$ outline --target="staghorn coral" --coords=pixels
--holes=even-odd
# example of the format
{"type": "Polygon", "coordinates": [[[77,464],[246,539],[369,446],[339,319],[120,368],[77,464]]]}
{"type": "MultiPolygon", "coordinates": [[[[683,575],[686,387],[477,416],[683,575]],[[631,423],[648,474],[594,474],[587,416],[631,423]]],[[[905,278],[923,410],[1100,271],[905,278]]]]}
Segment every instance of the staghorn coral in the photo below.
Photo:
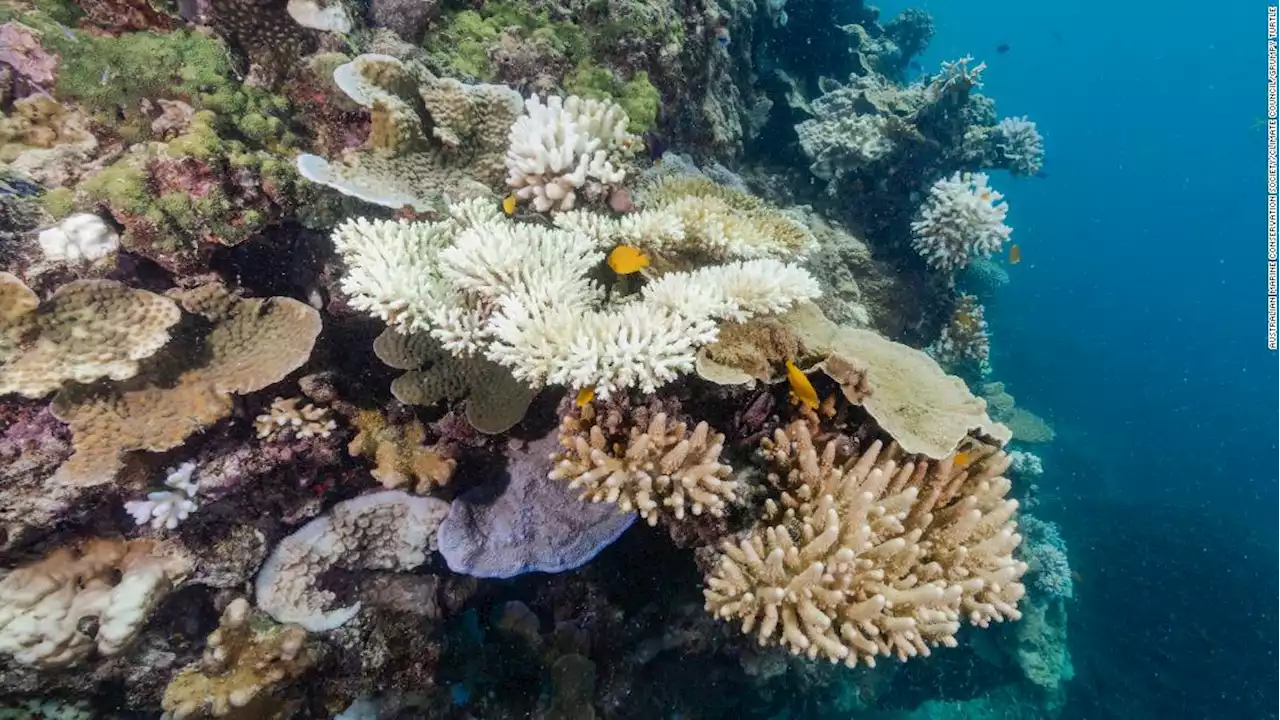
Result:
{"type": "Polygon", "coordinates": [[[785,317],[808,353],[827,356],[824,369],[840,384],[848,400],[863,407],[887,433],[893,437],[905,452],[940,461],[953,453],[966,436],[974,433],[1002,444],[1009,440],[1009,429],[988,417],[984,401],[973,396],[961,379],[945,373],[933,358],[923,352],[889,340],[869,330],[843,327],[833,324],[812,304],[803,304],[785,317]]]}
{"type": "Polygon", "coordinates": [[[403,334],[389,327],[374,341],[375,354],[387,365],[407,372],[394,380],[391,387],[392,393],[401,402],[413,405],[432,405],[441,400],[466,399],[466,417],[471,426],[486,434],[496,434],[504,432],[520,422],[537,393],[536,389],[514,378],[509,370],[484,358],[451,356],[442,349],[437,341],[425,333],[403,334]]]}
{"type": "Polygon", "coordinates": [[[741,621],[743,633],[755,634],[761,644],[780,644],[798,654],[847,664],[875,666],[876,657],[895,655],[902,660],[930,653],[931,646],[954,646],[962,620],[978,626],[1021,617],[1016,605],[1025,592],[1019,580],[1027,568],[1011,555],[1020,542],[1014,518],[1018,502],[1004,498],[1011,485],[1000,475],[1008,460],[998,452],[963,467],[955,456],[936,464],[904,457],[900,465],[896,448],[875,440],[862,454],[841,459],[837,439],[817,448],[804,422],[780,429],[765,447],[777,471],[770,479],[783,491],[778,501],[769,501],[764,525],[737,544],[727,540],[706,580],[706,608],[720,620],[741,621]]]}
{"type": "Polygon", "coordinates": [[[182,583],[191,569],[191,563],[172,547],[148,540],[129,541],[94,539],[77,548],[62,547],[36,563],[13,570],[0,580],[0,652],[12,656],[15,663],[43,668],[62,667],[80,662],[96,649],[101,655],[114,656],[124,652],[142,629],[149,615],[172,590],[182,583]]]}
{"type": "Polygon", "coordinates": [[[455,499],[439,531],[440,551],[452,571],[479,577],[507,578],[530,572],[560,573],[581,567],[618,538],[634,523],[635,514],[622,512],[610,503],[593,503],[582,500],[564,483],[548,481],[548,474],[552,469],[552,454],[558,445],[554,432],[523,447],[510,449],[504,478],[474,488],[455,499]]]}
{"type": "Polygon", "coordinates": [[[727,506],[738,498],[738,482],[728,479],[733,468],[720,462],[724,434],[713,432],[705,421],[698,423],[691,432],[684,422],[670,421],[665,413],[655,413],[647,425],[625,428],[625,438],[616,437],[616,433],[607,434],[598,420],[594,405],[588,404],[576,413],[567,414],[562,420],[559,437],[560,448],[549,476],[550,480],[567,481],[570,489],[579,490],[584,500],[616,504],[621,511],[634,511],[652,526],[662,519],[685,520],[687,516],[723,516],[727,506]]]}
{"type": "Polygon", "coordinates": [[[446,194],[456,198],[488,195],[501,183],[507,132],[521,111],[521,98],[516,91],[498,85],[467,85],[449,78],[439,78],[385,55],[365,54],[333,70],[334,83],[349,97],[372,112],[372,128],[366,149],[347,151],[338,163],[315,155],[299,154],[296,165],[303,177],[362,200],[392,208],[410,207],[423,212],[441,209],[442,199],[446,194]]]}
{"type": "Polygon", "coordinates": [[[337,609],[328,609],[335,599],[334,593],[319,588],[320,575],[331,568],[361,569],[410,570],[422,564],[428,551],[435,549],[437,528],[449,510],[448,503],[434,498],[412,496],[400,491],[385,491],[361,496],[335,505],[327,514],[312,521],[279,543],[261,568],[255,582],[257,605],[278,621],[295,623],[313,632],[331,630],[344,624],[359,612],[360,603],[337,609]]]}
{"type": "Polygon", "coordinates": [[[390,425],[383,414],[374,410],[363,410],[357,416],[354,422],[359,431],[347,447],[351,456],[371,458],[377,465],[370,474],[387,489],[396,489],[407,485],[411,491],[421,495],[449,483],[457,463],[441,446],[425,447],[426,428],[415,418],[405,425],[390,425]]]}
{"type": "Polygon", "coordinates": [[[127,382],[66,387],[53,399],[53,414],[71,426],[76,452],[54,475],[53,482],[88,486],[111,481],[123,464],[127,453],[138,451],[162,452],[182,444],[188,436],[211,425],[230,414],[233,394],[249,394],[278,381],[307,361],[320,329],[319,314],[309,306],[289,298],[245,299],[233,295],[220,285],[212,284],[172,293],[186,312],[202,317],[210,326],[200,337],[172,345],[154,359],[154,364],[127,382]]]}
{"type": "Polygon", "coordinates": [[[69,382],[88,383],[104,378],[120,381],[137,375],[141,361],[155,354],[170,340],[170,330],[182,317],[178,306],[168,298],[108,280],[77,280],[60,287],[49,299],[37,305],[34,294],[10,273],[0,273],[0,301],[6,306],[0,316],[0,394],[16,393],[29,398],[40,398],[69,382]]]}
{"type": "Polygon", "coordinates": [[[610,101],[590,100],[571,95],[567,98],[551,95],[544,104],[536,95],[524,101],[525,111],[510,128],[508,149],[506,153],[507,183],[519,198],[529,200],[538,212],[574,209],[578,191],[584,188],[588,197],[603,197],[605,187],[621,183],[627,177],[623,161],[638,139],[627,131],[629,120],[624,109],[610,101]]]}
{"type": "Polygon", "coordinates": [[[778,312],[819,292],[811,276],[796,266],[769,259],[743,261],[666,274],[647,284],[637,296],[608,300],[589,274],[601,264],[613,238],[519,222],[502,217],[494,206],[475,200],[451,207],[452,219],[435,223],[350,221],[335,229],[334,242],[350,269],[341,284],[353,307],[370,312],[404,332],[428,332],[457,357],[480,355],[510,369],[515,378],[533,387],[556,383],[579,387],[594,386],[600,396],[631,386],[650,391],[693,368],[697,348],[715,339],[715,318],[743,320],[757,314],[778,312]]]}
{"type": "Polygon", "coordinates": [[[990,338],[989,329],[984,317],[984,308],[973,295],[962,295],[957,299],[950,321],[942,329],[940,335],[925,351],[945,366],[957,370],[975,370],[978,376],[986,377],[991,373],[990,358],[990,338]]]}
{"type": "Polygon", "coordinates": [[[282,440],[301,439],[316,437],[328,437],[337,427],[336,421],[332,419],[328,408],[318,407],[310,403],[298,407],[303,398],[277,398],[273,400],[268,412],[258,415],[253,422],[258,439],[273,442],[282,440]]]}
{"type": "Polygon", "coordinates": [[[986,174],[981,173],[957,173],[948,178],[939,180],[933,184],[916,220],[912,222],[913,247],[932,267],[950,275],[978,258],[986,258],[1000,251],[1004,242],[1009,239],[1012,230],[1003,223],[1008,209],[1000,193],[988,187],[986,174]]]}
{"type": "Polygon", "coordinates": [[[176,674],[165,689],[161,703],[165,720],[193,720],[219,718],[234,720],[265,720],[287,716],[280,690],[306,672],[320,657],[320,649],[309,639],[305,630],[297,625],[277,625],[263,618],[255,617],[251,607],[244,598],[235,598],[223,609],[218,628],[209,635],[201,660],[184,668],[176,674]]]}

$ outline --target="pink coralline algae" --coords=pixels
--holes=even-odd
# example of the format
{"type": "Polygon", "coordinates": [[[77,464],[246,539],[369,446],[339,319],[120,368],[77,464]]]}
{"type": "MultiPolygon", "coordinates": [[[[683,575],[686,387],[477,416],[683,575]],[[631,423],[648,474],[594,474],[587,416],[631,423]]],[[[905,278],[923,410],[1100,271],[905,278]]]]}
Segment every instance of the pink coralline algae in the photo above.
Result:
{"type": "Polygon", "coordinates": [[[54,72],[57,66],[58,58],[44,49],[35,33],[29,28],[16,22],[11,21],[0,25],[0,64],[11,67],[19,79],[36,88],[45,88],[52,84],[55,78],[54,72]]]}

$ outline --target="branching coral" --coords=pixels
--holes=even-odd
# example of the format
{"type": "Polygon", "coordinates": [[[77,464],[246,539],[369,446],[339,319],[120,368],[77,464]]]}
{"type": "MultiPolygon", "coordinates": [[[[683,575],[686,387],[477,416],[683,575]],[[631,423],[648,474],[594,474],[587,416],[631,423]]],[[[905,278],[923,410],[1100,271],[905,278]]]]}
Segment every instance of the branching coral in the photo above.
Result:
{"type": "Polygon", "coordinates": [[[60,548],[39,562],[12,571],[0,581],[0,652],[11,656],[19,664],[47,668],[64,667],[84,659],[95,649],[106,657],[121,654],[141,630],[151,612],[187,575],[192,565],[172,548],[146,540],[91,540],[79,549],[60,548]]]}
{"type": "Polygon", "coordinates": [[[393,425],[388,423],[384,415],[378,411],[366,410],[359,413],[355,421],[358,433],[348,446],[350,455],[374,459],[376,466],[371,475],[388,490],[407,486],[416,494],[423,494],[450,482],[457,462],[445,453],[443,448],[425,446],[426,428],[416,418],[405,425],[393,425]]]}
{"type": "Polygon", "coordinates": [[[569,231],[511,221],[477,200],[452,207],[454,219],[433,223],[351,221],[337,228],[333,240],[350,267],[341,284],[355,307],[371,312],[404,331],[429,331],[451,353],[463,357],[478,353],[510,369],[517,379],[533,387],[557,383],[579,387],[594,386],[601,395],[632,386],[649,391],[692,369],[698,347],[715,339],[716,318],[743,320],[756,314],[778,312],[819,292],[815,280],[799,267],[764,258],[666,274],[645,286],[638,296],[606,300],[604,289],[589,277],[612,246],[612,235],[601,240],[579,230],[569,231]]]}
{"type": "Polygon", "coordinates": [[[998,123],[993,132],[997,148],[1013,174],[1034,175],[1038,173],[1043,165],[1044,151],[1042,137],[1038,131],[1035,122],[1031,121],[1025,116],[1005,118],[998,123]]]}
{"type": "Polygon", "coordinates": [[[531,200],[536,211],[570,210],[574,207],[578,191],[587,185],[589,195],[602,196],[604,186],[621,183],[626,174],[622,161],[638,140],[626,130],[630,121],[622,108],[610,101],[585,100],[577,96],[564,97],[552,96],[544,103],[535,95],[525,101],[525,113],[511,126],[507,154],[508,184],[521,199],[531,200]]]}
{"type": "Polygon", "coordinates": [[[196,468],[195,462],[186,462],[169,473],[164,484],[172,490],[151,492],[144,501],[129,501],[125,503],[125,510],[134,518],[137,525],[149,524],[156,530],[163,528],[173,530],[197,508],[196,496],[199,488],[198,481],[192,480],[192,475],[196,468]]]}
{"type": "Polygon", "coordinates": [[[990,340],[989,329],[984,317],[984,309],[975,296],[962,294],[957,300],[950,322],[942,328],[940,335],[926,350],[942,364],[953,369],[974,369],[981,378],[990,375],[990,340]]]}
{"type": "Polygon", "coordinates": [[[329,409],[308,403],[299,407],[302,398],[277,398],[273,400],[269,411],[256,417],[254,422],[257,438],[272,441],[295,438],[328,437],[337,427],[337,422],[331,418],[329,409]]]}
{"type": "Polygon", "coordinates": [[[999,252],[1004,242],[1008,240],[1012,229],[1003,223],[1008,210],[1002,195],[988,186],[986,174],[980,173],[957,173],[948,178],[939,180],[932,186],[916,220],[912,222],[913,246],[932,267],[949,274],[965,267],[976,258],[985,258],[999,252]]]}
{"type": "Polygon", "coordinates": [[[598,421],[594,407],[588,404],[578,412],[566,415],[562,421],[559,439],[561,447],[549,476],[552,480],[568,481],[570,488],[581,491],[583,499],[616,504],[623,511],[634,511],[652,526],[665,517],[680,520],[704,514],[722,517],[728,504],[738,497],[738,482],[728,479],[732,468],[719,461],[725,436],[712,430],[704,420],[690,430],[685,423],[671,420],[663,413],[655,414],[646,427],[629,427],[625,438],[609,437],[598,421]]]}
{"type": "Polygon", "coordinates": [[[168,298],[108,280],[77,280],[62,286],[47,300],[37,305],[35,295],[13,275],[0,272],[0,303],[5,307],[0,314],[0,394],[17,393],[32,399],[44,396],[68,382],[90,383],[100,379],[127,380],[138,373],[141,361],[157,353],[170,339],[170,330],[182,316],[178,306],[168,298]]]}
{"type": "Polygon", "coordinates": [[[1066,544],[1056,524],[1023,514],[1018,522],[1027,540],[1020,547],[1019,557],[1028,563],[1032,587],[1050,598],[1072,599],[1074,592],[1073,574],[1069,564],[1066,544]]]}
{"type": "Polygon", "coordinates": [[[334,83],[355,102],[370,109],[373,125],[366,149],[346,152],[340,162],[331,162],[316,155],[300,154],[296,164],[303,177],[366,201],[393,208],[411,207],[419,211],[439,210],[445,195],[455,198],[487,195],[502,182],[507,133],[521,111],[521,97],[516,91],[498,85],[467,85],[411,68],[391,56],[364,54],[334,70],[334,83]]]}
{"type": "Polygon", "coordinates": [[[279,626],[262,618],[255,618],[248,602],[241,597],[231,601],[223,611],[218,628],[210,634],[201,660],[182,669],[165,688],[162,704],[165,720],[225,718],[233,720],[252,720],[275,717],[282,700],[277,694],[281,687],[300,676],[316,662],[320,653],[303,628],[296,625],[279,626]]]}
{"type": "Polygon", "coordinates": [[[770,478],[783,490],[779,502],[769,502],[766,524],[739,543],[726,542],[707,580],[706,607],[720,619],[741,621],[743,633],[754,633],[762,644],[778,644],[811,658],[874,666],[876,657],[894,655],[903,660],[928,653],[934,645],[954,646],[962,620],[978,626],[1021,617],[1016,607],[1025,590],[1019,581],[1027,566],[1011,557],[1020,540],[1013,517],[1018,503],[1004,498],[1010,486],[1000,474],[1008,462],[1000,452],[966,466],[952,458],[937,464],[905,458],[900,465],[896,448],[877,441],[859,455],[840,459],[837,440],[816,448],[806,424],[798,422],[781,431],[765,446],[778,472],[770,478]]]}
{"type": "Polygon", "coordinates": [[[330,568],[408,570],[424,563],[427,552],[436,548],[436,531],[449,509],[448,503],[434,498],[417,497],[398,491],[386,491],[358,497],[338,504],[326,515],[316,519],[280,542],[262,567],[256,580],[257,605],[280,622],[294,622],[311,631],[318,632],[337,628],[355,616],[361,604],[329,610],[335,594],[319,587],[319,576],[330,568]]]}
{"type": "Polygon", "coordinates": [[[283,378],[307,360],[320,329],[319,314],[308,305],[288,298],[243,299],[229,293],[223,286],[213,284],[173,294],[185,310],[209,323],[207,332],[171,345],[152,359],[139,375],[122,383],[99,383],[65,388],[53,399],[54,415],[71,425],[76,452],[56,473],[53,481],[79,485],[93,485],[111,481],[125,461],[124,454],[138,450],[159,452],[179,446],[191,434],[209,426],[231,413],[231,395],[254,392],[283,378]]]}

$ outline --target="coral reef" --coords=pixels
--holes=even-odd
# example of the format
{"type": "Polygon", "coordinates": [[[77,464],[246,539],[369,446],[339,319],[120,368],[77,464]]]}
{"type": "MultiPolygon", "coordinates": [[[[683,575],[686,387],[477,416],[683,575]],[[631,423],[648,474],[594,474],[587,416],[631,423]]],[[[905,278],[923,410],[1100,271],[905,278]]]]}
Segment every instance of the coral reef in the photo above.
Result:
{"type": "Polygon", "coordinates": [[[192,475],[196,468],[195,462],[187,462],[170,472],[164,483],[170,490],[149,493],[146,500],[125,502],[125,509],[135,520],[138,525],[150,524],[156,530],[163,528],[173,530],[197,508],[198,481],[192,479],[192,475]]]}
{"type": "Polygon", "coordinates": [[[414,418],[406,425],[389,424],[382,413],[375,411],[362,411],[354,422],[359,431],[349,445],[350,455],[371,458],[377,463],[371,475],[388,490],[407,486],[418,495],[449,483],[456,466],[456,460],[446,454],[446,449],[436,446],[423,446],[427,436],[426,428],[414,418]]]}
{"type": "Polygon", "coordinates": [[[777,431],[768,449],[779,470],[771,477],[783,492],[779,502],[771,502],[764,526],[739,543],[725,542],[707,581],[707,609],[721,619],[741,621],[743,633],[755,633],[761,643],[776,643],[812,658],[874,666],[876,656],[896,655],[899,659],[929,655],[932,645],[954,646],[961,621],[980,626],[1021,617],[1016,607],[1025,590],[1019,581],[1027,566],[1011,556],[1022,539],[1015,532],[1016,501],[1003,499],[1011,485],[1000,476],[1008,460],[998,453],[968,467],[894,459],[895,450],[877,441],[860,454],[841,459],[834,440],[818,450],[804,422],[777,431]]]}
{"type": "Polygon", "coordinates": [[[939,180],[932,186],[916,220],[912,224],[913,246],[932,267],[949,274],[964,268],[973,260],[998,254],[1012,231],[1004,223],[1007,207],[1001,194],[988,187],[986,174],[957,173],[947,179],[939,180]]]}
{"type": "Polygon", "coordinates": [[[983,306],[979,303],[976,296],[962,295],[957,298],[950,320],[942,329],[938,338],[925,350],[947,368],[963,376],[968,375],[984,378],[991,374],[990,357],[991,340],[983,306]]]}

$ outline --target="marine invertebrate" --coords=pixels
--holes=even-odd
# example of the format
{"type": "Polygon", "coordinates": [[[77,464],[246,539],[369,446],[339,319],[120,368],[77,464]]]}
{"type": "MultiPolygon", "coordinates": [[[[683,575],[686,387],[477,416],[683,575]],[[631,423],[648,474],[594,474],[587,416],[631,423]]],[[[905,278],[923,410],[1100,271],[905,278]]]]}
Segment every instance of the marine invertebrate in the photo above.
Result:
{"type": "Polygon", "coordinates": [[[355,102],[370,109],[373,128],[365,149],[346,152],[338,163],[310,154],[299,155],[296,166],[303,177],[366,201],[392,208],[410,207],[422,212],[441,209],[445,195],[455,198],[487,195],[501,183],[507,133],[521,111],[521,97],[515,90],[499,85],[470,85],[416,71],[390,56],[366,54],[334,69],[334,83],[355,102]]]}
{"type": "Polygon", "coordinates": [[[58,225],[40,232],[37,239],[46,259],[55,262],[65,262],[75,264],[87,262],[94,262],[114,253],[119,244],[119,236],[97,215],[85,213],[77,213],[64,218],[58,225]]]}
{"type": "Polygon", "coordinates": [[[413,493],[424,494],[449,483],[457,462],[440,446],[425,446],[426,428],[415,418],[406,424],[389,424],[382,413],[372,410],[360,411],[354,422],[359,431],[348,445],[350,455],[374,459],[376,466],[370,474],[388,490],[408,486],[413,493]]]}
{"type": "Polygon", "coordinates": [[[1043,467],[1041,458],[1033,453],[1019,450],[1009,452],[1011,462],[1010,470],[1014,475],[1031,479],[1037,478],[1043,474],[1043,467]]]}
{"type": "Polygon", "coordinates": [[[311,38],[289,12],[287,3],[274,0],[211,0],[208,20],[215,30],[231,45],[266,72],[272,81],[281,79],[298,59],[314,44],[311,38]]]}
{"type": "Polygon", "coordinates": [[[15,21],[10,21],[0,24],[0,66],[7,66],[23,82],[27,84],[26,90],[30,90],[49,87],[53,83],[58,62],[57,57],[44,49],[36,33],[33,29],[15,21]]]}
{"type": "Polygon", "coordinates": [[[578,191],[586,186],[589,194],[602,196],[604,187],[622,182],[626,175],[622,160],[638,139],[627,131],[629,119],[621,107],[607,100],[552,96],[544,103],[535,95],[524,101],[525,111],[510,128],[508,149],[506,153],[507,183],[519,198],[531,201],[536,211],[571,210],[575,205],[578,191]]]}
{"type": "Polygon", "coordinates": [[[663,517],[678,521],[704,514],[719,518],[737,497],[738,482],[728,479],[733,468],[719,461],[725,438],[703,421],[690,430],[685,423],[671,419],[661,412],[653,415],[647,425],[627,427],[625,437],[607,433],[597,419],[595,407],[588,404],[577,412],[566,414],[562,420],[559,436],[560,445],[549,478],[556,481],[567,481],[569,489],[579,491],[584,500],[614,504],[623,512],[635,512],[653,526],[663,517]]]}
{"type": "Polygon", "coordinates": [[[515,378],[534,388],[555,382],[577,387],[594,386],[600,395],[635,386],[649,391],[693,368],[697,348],[715,339],[715,318],[742,320],[756,314],[782,311],[797,301],[818,295],[817,283],[801,268],[768,258],[668,273],[646,285],[637,297],[609,301],[590,275],[612,246],[585,233],[516,222],[498,215],[497,209],[476,201],[455,206],[453,219],[435,223],[349,221],[336,229],[333,241],[351,269],[341,282],[356,308],[371,312],[403,331],[428,331],[455,357],[479,354],[510,369],[515,378]]]}
{"type": "Polygon", "coordinates": [[[302,398],[275,398],[267,412],[259,415],[253,420],[257,438],[272,441],[295,438],[328,437],[337,427],[337,422],[331,418],[329,409],[308,403],[299,407],[299,403],[303,402],[302,398]]]}
{"type": "Polygon", "coordinates": [[[504,486],[479,486],[455,499],[440,529],[439,540],[441,553],[452,570],[473,576],[504,578],[530,572],[556,573],[574,569],[586,563],[625,532],[635,520],[635,514],[622,512],[612,503],[592,503],[582,500],[564,483],[547,480],[557,442],[554,433],[521,448],[512,448],[509,452],[504,486]]]}
{"type": "Polygon", "coordinates": [[[1036,123],[1025,116],[1004,118],[996,125],[992,134],[999,152],[1012,173],[1022,175],[1035,175],[1041,170],[1044,156],[1043,139],[1037,129],[1036,123]]]}
{"type": "Polygon", "coordinates": [[[94,539],[77,548],[61,547],[38,562],[10,571],[0,582],[0,653],[10,655],[15,663],[43,668],[65,667],[85,659],[94,650],[108,657],[124,652],[161,601],[187,577],[192,563],[169,546],[148,540],[129,541],[94,539]]]}
{"type": "Polygon", "coordinates": [[[1018,502],[1004,498],[1010,484],[1000,475],[1008,461],[998,452],[962,469],[950,459],[941,463],[896,458],[896,449],[877,440],[858,455],[842,459],[835,439],[818,449],[803,421],[777,431],[768,448],[777,471],[770,478],[783,490],[779,500],[769,502],[765,524],[737,543],[726,541],[706,581],[706,608],[718,618],[741,622],[742,632],[756,635],[762,644],[780,644],[795,653],[847,664],[875,666],[877,656],[895,655],[902,660],[929,653],[934,645],[954,646],[961,621],[980,626],[1021,617],[1016,605],[1025,592],[1020,580],[1027,566],[1011,556],[1020,541],[1013,518],[1018,502]]]}
{"type": "Polygon", "coordinates": [[[1048,421],[1025,408],[1017,406],[1014,398],[1006,389],[1004,383],[998,382],[983,383],[980,389],[982,395],[990,407],[992,416],[1009,428],[1013,438],[1020,442],[1033,443],[1051,442],[1057,434],[1048,421]]]}
{"type": "Polygon", "coordinates": [[[149,524],[156,530],[163,528],[173,530],[198,507],[196,498],[200,484],[191,478],[196,468],[196,463],[187,461],[169,473],[164,484],[172,490],[150,492],[146,500],[125,502],[125,509],[135,520],[137,525],[149,524]]]}
{"type": "Polygon", "coordinates": [[[521,420],[538,390],[514,378],[507,368],[481,357],[455,357],[444,351],[436,340],[426,333],[403,334],[389,327],[374,342],[375,353],[386,365],[408,371],[392,382],[392,394],[401,402],[414,405],[431,405],[441,400],[466,400],[466,419],[476,429],[487,434],[498,434],[511,428],[521,420]]]}
{"type": "Polygon", "coordinates": [[[990,338],[989,329],[984,317],[984,308],[973,295],[961,295],[956,301],[950,321],[942,328],[939,337],[925,350],[942,364],[949,367],[975,370],[979,376],[986,377],[991,373],[990,358],[990,338]]]}
{"type": "Polygon", "coordinates": [[[988,177],[982,173],[957,173],[934,183],[911,226],[913,233],[912,245],[932,267],[949,274],[965,267],[975,258],[988,257],[999,252],[1012,231],[1004,222],[1008,210],[1001,194],[988,186],[988,177]]]}
{"type": "Polygon", "coordinates": [[[263,618],[255,618],[252,608],[244,598],[235,598],[223,609],[218,628],[209,635],[201,660],[184,668],[176,674],[165,689],[161,705],[167,718],[174,720],[225,718],[236,720],[272,717],[282,708],[281,687],[305,673],[320,657],[322,650],[309,640],[307,632],[298,625],[277,625],[263,618]]]}
{"type": "Polygon", "coordinates": [[[810,170],[816,176],[825,180],[832,180],[846,172],[872,163],[884,157],[895,149],[890,133],[890,121],[886,116],[850,114],[825,119],[815,118],[799,123],[796,128],[801,147],[811,160],[810,170]]]}
{"type": "Polygon", "coordinates": [[[401,570],[413,569],[425,561],[427,552],[436,548],[436,531],[449,509],[448,503],[435,498],[417,497],[398,491],[385,491],[361,496],[337,504],[325,515],[313,520],[278,544],[260,570],[255,582],[258,607],[280,622],[295,623],[312,632],[331,630],[347,622],[359,612],[361,603],[330,610],[335,594],[318,587],[319,575],[331,568],[401,570]]]}
{"type": "Polygon", "coordinates": [[[108,280],[77,280],[60,287],[49,299],[38,303],[35,294],[13,275],[0,272],[0,394],[16,393],[29,398],[41,397],[60,388],[65,382],[90,383],[103,378],[123,381],[138,374],[141,361],[158,352],[170,339],[170,330],[182,316],[178,306],[168,298],[108,280]]]}
{"type": "Polygon", "coordinates": [[[1069,564],[1066,544],[1057,525],[1023,513],[1019,519],[1019,526],[1025,538],[1019,550],[1019,557],[1028,564],[1031,587],[1051,598],[1072,599],[1074,592],[1073,574],[1069,564]]]}
{"type": "Polygon", "coordinates": [[[92,485],[112,481],[130,451],[160,452],[178,446],[192,433],[207,427],[231,413],[231,395],[251,393],[278,381],[307,361],[320,328],[319,314],[308,305],[288,298],[242,299],[218,285],[210,284],[192,290],[171,292],[185,311],[202,317],[210,326],[207,333],[160,353],[146,371],[126,382],[68,386],[56,395],[52,406],[55,416],[71,425],[76,453],[59,468],[52,481],[77,485],[92,485]]]}
{"type": "Polygon", "coordinates": [[[7,163],[9,169],[51,188],[73,185],[80,176],[99,148],[99,143],[89,129],[88,118],[77,109],[59,102],[46,92],[21,98],[13,103],[12,113],[0,116],[0,161],[7,163]]]}

